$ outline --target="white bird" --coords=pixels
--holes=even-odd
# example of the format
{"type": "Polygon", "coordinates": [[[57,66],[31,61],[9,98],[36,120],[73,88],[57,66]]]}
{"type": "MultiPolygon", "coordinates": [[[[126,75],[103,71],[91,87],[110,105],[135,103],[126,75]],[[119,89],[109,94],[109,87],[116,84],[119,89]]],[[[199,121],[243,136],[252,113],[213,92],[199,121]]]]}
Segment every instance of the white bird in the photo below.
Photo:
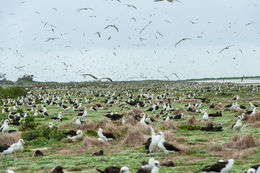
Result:
{"type": "Polygon", "coordinates": [[[49,122],[49,128],[53,128],[54,126],[55,125],[51,122],[49,122]]]}
{"type": "Polygon", "coordinates": [[[252,113],[249,115],[254,115],[256,112],[257,107],[254,107],[252,113]]]}
{"type": "Polygon", "coordinates": [[[12,146],[7,146],[7,145],[2,148],[1,146],[1,150],[0,153],[1,151],[1,156],[4,157],[5,155],[12,154],[14,152],[22,152],[24,150],[23,146],[24,142],[23,139],[19,139],[19,140],[18,142],[11,145],[12,146]]]}
{"type": "Polygon", "coordinates": [[[146,168],[142,168],[138,170],[138,172],[147,173],[159,173],[159,164],[160,166],[159,161],[155,160],[152,162],[152,166],[150,166],[146,168]]]}
{"type": "Polygon", "coordinates": [[[242,117],[240,116],[238,116],[238,121],[237,119],[236,123],[233,124],[232,127],[234,131],[239,131],[242,127],[242,117]]]}
{"type": "Polygon", "coordinates": [[[14,148],[14,152],[23,152],[24,148],[23,146],[24,142],[24,140],[23,139],[19,139],[19,141],[18,142],[11,145],[12,146],[9,146],[14,148]]]}
{"type": "Polygon", "coordinates": [[[173,145],[169,143],[166,142],[164,136],[163,132],[160,132],[160,140],[158,144],[158,147],[162,150],[163,150],[165,154],[168,154],[170,152],[180,152],[181,150],[177,148],[173,145]]]}
{"type": "Polygon", "coordinates": [[[125,124],[126,122],[126,118],[124,116],[122,119],[122,124],[125,124]]]}
{"type": "Polygon", "coordinates": [[[150,125],[151,135],[151,142],[149,146],[149,152],[148,150],[149,153],[156,152],[158,148],[158,144],[161,138],[161,133],[158,133],[158,135],[155,134],[154,130],[150,125]]]}
{"type": "Polygon", "coordinates": [[[76,122],[75,120],[76,125],[81,125],[81,122],[80,117],[77,117],[76,122]]]}
{"type": "Polygon", "coordinates": [[[78,135],[74,136],[71,136],[73,137],[67,136],[67,138],[73,142],[74,142],[83,138],[83,134],[82,130],[77,130],[76,134],[78,135]]]}
{"type": "Polygon", "coordinates": [[[255,108],[256,106],[251,102],[249,102],[249,103],[251,107],[251,108],[255,108]]]}
{"type": "Polygon", "coordinates": [[[168,113],[164,121],[169,121],[170,119],[170,115],[169,117],[168,113]]]}
{"type": "Polygon", "coordinates": [[[249,168],[247,172],[248,173],[260,173],[260,164],[255,165],[251,166],[250,170],[249,168]]]}
{"type": "Polygon", "coordinates": [[[145,126],[147,125],[145,120],[146,120],[145,114],[143,112],[142,114],[143,116],[141,120],[140,121],[141,124],[145,126]]]}
{"type": "Polygon", "coordinates": [[[228,161],[220,160],[215,164],[211,165],[208,165],[201,170],[204,171],[206,173],[228,173],[231,169],[233,167],[234,161],[233,159],[229,159],[228,161]]]}
{"type": "Polygon", "coordinates": [[[118,173],[130,173],[129,168],[125,166],[120,168],[120,172],[118,173]]]}
{"type": "Polygon", "coordinates": [[[147,165],[143,165],[142,168],[152,168],[155,160],[154,158],[150,158],[147,165]]]}
{"type": "Polygon", "coordinates": [[[207,110],[204,110],[204,114],[202,118],[204,121],[208,121],[209,120],[209,116],[208,115],[207,110]]]}
{"type": "Polygon", "coordinates": [[[5,173],[16,173],[14,171],[10,170],[6,170],[5,173]]]}
{"type": "Polygon", "coordinates": [[[98,140],[105,141],[106,142],[111,141],[115,139],[114,135],[111,133],[104,133],[102,128],[99,128],[98,131],[98,138],[99,136],[98,140]]]}
{"type": "Polygon", "coordinates": [[[3,124],[0,128],[0,132],[7,133],[8,133],[9,129],[8,122],[9,124],[9,120],[6,119],[3,124]]]}
{"type": "Polygon", "coordinates": [[[152,124],[152,121],[149,115],[145,120],[145,123],[148,124],[152,124]]]}

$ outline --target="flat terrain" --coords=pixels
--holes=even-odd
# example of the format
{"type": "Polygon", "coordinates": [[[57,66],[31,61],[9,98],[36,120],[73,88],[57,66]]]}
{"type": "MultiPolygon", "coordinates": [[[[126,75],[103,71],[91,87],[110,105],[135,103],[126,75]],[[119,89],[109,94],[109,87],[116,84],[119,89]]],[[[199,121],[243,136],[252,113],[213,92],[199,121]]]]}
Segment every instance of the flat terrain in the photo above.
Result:
{"type": "MultiPolygon", "coordinates": [[[[11,112],[20,112],[22,116],[26,111],[29,117],[34,117],[35,128],[21,128],[26,126],[25,119],[21,120],[22,125],[10,125],[10,128],[20,132],[5,134],[0,133],[0,144],[16,142],[21,137],[25,142],[25,149],[22,153],[12,154],[0,159],[0,170],[11,169],[18,173],[37,172],[47,172],[55,166],[60,165],[68,172],[87,172],[92,173],[97,172],[96,168],[103,169],[109,166],[128,166],[131,172],[136,172],[141,166],[142,161],[148,161],[149,158],[153,157],[162,163],[171,160],[175,162],[175,167],[160,167],[161,173],[200,172],[203,167],[223,159],[235,158],[235,163],[230,173],[239,173],[244,172],[253,165],[260,163],[260,112],[253,115],[246,114],[242,122],[244,126],[239,132],[235,132],[231,127],[237,120],[237,116],[252,110],[249,102],[260,106],[260,97],[259,86],[255,85],[223,84],[205,84],[148,81],[144,82],[134,82],[73,84],[68,84],[33,87],[29,87],[26,97],[15,100],[5,101],[8,107],[14,106],[17,101],[22,102],[21,106],[17,106],[17,110],[11,110],[11,112]],[[183,151],[166,155],[160,151],[148,155],[143,144],[151,136],[149,126],[144,126],[140,122],[142,112],[156,120],[151,124],[156,133],[163,131],[167,141],[183,151]],[[82,129],[84,136],[82,140],[74,142],[69,142],[63,132],[82,129]],[[106,132],[111,132],[116,136],[116,140],[109,142],[98,141],[97,130],[100,126],[106,132]],[[56,129],[54,135],[39,136],[35,129],[47,129],[49,122],[53,122],[56,129]],[[209,123],[223,126],[223,131],[217,132],[211,132],[201,131],[200,128],[205,126],[209,123]],[[127,122],[122,125],[122,120],[112,121],[104,116],[109,111],[123,115],[127,122]],[[203,109],[210,113],[223,112],[221,117],[212,118],[208,121],[202,121],[203,109]],[[81,125],[76,125],[75,120],[79,112],[82,112],[85,107],[87,111],[87,116],[81,119],[83,121],[81,125]],[[173,117],[181,113],[185,114],[181,120],[171,119],[165,123],[162,116],[168,114],[173,117]],[[71,109],[65,110],[59,105],[63,104],[71,108],[76,100],[83,105],[75,111],[71,109]],[[33,116],[36,110],[41,110],[43,105],[45,105],[49,116],[45,117],[38,111],[38,116],[33,116]],[[170,103],[174,110],[163,111],[163,103],[170,103]],[[31,157],[36,149],[43,151],[44,156],[31,157]],[[92,156],[92,153],[101,149],[105,150],[103,156],[92,156]],[[159,109],[153,112],[148,110],[153,104],[159,104],[159,109]],[[58,121],[50,118],[58,116],[60,111],[63,115],[63,121],[58,121]],[[237,103],[239,105],[232,109],[226,105],[237,103]],[[236,95],[239,95],[239,100],[232,100],[236,95]],[[91,111],[90,107],[95,107],[98,111],[91,111]],[[138,101],[139,104],[130,104],[138,101]],[[240,108],[241,104],[246,108],[240,108]],[[144,107],[139,103],[144,103],[144,107]],[[34,107],[33,111],[29,110],[34,107]]],[[[0,113],[0,121],[6,118],[9,113],[0,113]]],[[[4,108],[3,103],[0,107],[0,111],[4,108]]]]}

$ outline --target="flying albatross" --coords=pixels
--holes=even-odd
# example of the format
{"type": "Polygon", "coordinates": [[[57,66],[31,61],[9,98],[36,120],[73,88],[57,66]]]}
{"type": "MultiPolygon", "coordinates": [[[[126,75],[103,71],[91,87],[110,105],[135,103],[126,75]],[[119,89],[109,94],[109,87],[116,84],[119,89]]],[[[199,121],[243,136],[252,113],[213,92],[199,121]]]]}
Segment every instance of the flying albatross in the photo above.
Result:
{"type": "Polygon", "coordinates": [[[175,47],[183,41],[188,40],[192,40],[189,38],[182,38],[182,39],[178,41],[175,45],[175,47]]]}

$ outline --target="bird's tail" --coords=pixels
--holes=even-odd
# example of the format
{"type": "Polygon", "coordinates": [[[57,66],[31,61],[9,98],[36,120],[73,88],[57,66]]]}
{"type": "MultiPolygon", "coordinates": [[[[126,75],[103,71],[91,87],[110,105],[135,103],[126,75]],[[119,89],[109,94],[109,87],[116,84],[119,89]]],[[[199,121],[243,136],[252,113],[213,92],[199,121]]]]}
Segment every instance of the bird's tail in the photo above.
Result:
{"type": "Polygon", "coordinates": [[[105,173],[105,172],[97,168],[96,169],[97,171],[101,173],[105,173]]]}

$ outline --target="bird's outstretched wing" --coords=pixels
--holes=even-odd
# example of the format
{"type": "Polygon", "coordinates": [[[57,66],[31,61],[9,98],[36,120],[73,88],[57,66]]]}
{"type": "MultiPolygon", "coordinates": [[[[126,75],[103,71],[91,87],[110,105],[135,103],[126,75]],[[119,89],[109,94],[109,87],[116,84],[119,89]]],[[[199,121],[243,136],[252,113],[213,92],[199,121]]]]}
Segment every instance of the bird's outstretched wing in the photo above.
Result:
{"type": "Polygon", "coordinates": [[[221,53],[225,50],[228,49],[234,45],[230,45],[226,47],[219,51],[219,53],[221,53]]]}
{"type": "Polygon", "coordinates": [[[180,40],[175,44],[175,47],[183,41],[188,40],[192,40],[189,38],[184,38],[180,40]]]}
{"type": "Polygon", "coordinates": [[[119,31],[119,29],[114,25],[109,25],[104,28],[105,29],[106,29],[110,27],[112,27],[116,29],[118,33],[119,31]]]}
{"type": "Polygon", "coordinates": [[[60,39],[56,37],[50,37],[46,39],[48,40],[44,41],[47,42],[53,40],[60,39]]]}
{"type": "Polygon", "coordinates": [[[76,10],[79,12],[81,12],[83,10],[87,11],[88,10],[93,10],[93,8],[80,8],[76,10]]]}
{"type": "Polygon", "coordinates": [[[105,79],[110,80],[108,81],[112,82],[114,81],[112,79],[108,77],[103,77],[105,78],[101,78],[100,80],[105,79]]]}
{"type": "Polygon", "coordinates": [[[131,4],[126,4],[127,6],[132,8],[137,9],[137,7],[131,4]]]}
{"type": "Polygon", "coordinates": [[[178,75],[176,73],[172,73],[171,75],[175,75],[176,76],[178,80],[180,80],[178,75]]]}
{"type": "Polygon", "coordinates": [[[82,75],[85,79],[85,76],[89,76],[96,80],[98,80],[98,78],[91,74],[82,74],[82,75]]]}

